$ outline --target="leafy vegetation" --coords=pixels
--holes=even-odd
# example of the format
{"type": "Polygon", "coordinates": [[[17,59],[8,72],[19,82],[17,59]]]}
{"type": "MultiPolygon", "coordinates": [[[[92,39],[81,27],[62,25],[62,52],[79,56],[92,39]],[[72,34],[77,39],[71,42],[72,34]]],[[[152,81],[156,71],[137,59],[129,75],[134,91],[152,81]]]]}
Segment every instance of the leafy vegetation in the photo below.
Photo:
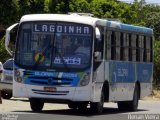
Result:
{"type": "Polygon", "coordinates": [[[4,32],[7,27],[19,20],[21,16],[25,14],[44,13],[58,13],[77,12],[81,12],[90,13],[94,14],[95,17],[106,18],[117,18],[121,20],[121,21],[125,23],[143,26],[149,27],[153,29],[154,31],[155,36],[154,51],[155,51],[154,56],[154,80],[157,81],[160,77],[159,72],[160,74],[160,5],[146,4],[145,0],[136,0],[131,4],[120,2],[117,0],[1,0],[0,3],[0,39],[2,39],[0,42],[0,61],[4,61],[8,56],[6,50],[5,52],[4,43],[4,39],[3,37],[5,32],[4,32]]]}

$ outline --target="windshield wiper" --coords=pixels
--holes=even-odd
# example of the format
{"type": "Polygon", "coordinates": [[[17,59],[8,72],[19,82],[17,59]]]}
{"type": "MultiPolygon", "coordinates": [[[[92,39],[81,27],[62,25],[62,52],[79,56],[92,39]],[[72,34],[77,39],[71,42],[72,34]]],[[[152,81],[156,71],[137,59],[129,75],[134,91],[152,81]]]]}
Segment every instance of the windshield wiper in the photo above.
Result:
{"type": "MultiPolygon", "coordinates": [[[[53,48],[54,50],[55,48],[55,53],[53,61],[54,61],[55,57],[56,57],[56,53],[58,53],[58,55],[62,61],[63,65],[67,71],[71,71],[70,70],[64,60],[61,54],[58,50],[55,44],[53,44],[53,48]]],[[[56,33],[54,33],[54,42],[53,43],[55,42],[56,38],[56,33]]],[[[52,66],[52,61],[51,63],[52,66]]],[[[50,59],[52,60],[52,58],[50,59]]],[[[57,23],[56,24],[57,26],[57,23]]],[[[56,27],[56,29],[57,29],[57,28],[56,27]]],[[[56,30],[55,29],[55,31],[56,31],[56,30]]]]}
{"type": "MultiPolygon", "coordinates": [[[[67,71],[71,71],[70,70],[68,66],[65,62],[63,58],[63,57],[59,51],[58,51],[56,46],[54,46],[55,50],[55,53],[59,53],[58,54],[60,58],[60,60],[62,60],[63,65],[67,71]]],[[[55,60],[56,55],[54,58],[55,60]]]]}
{"type": "Polygon", "coordinates": [[[50,44],[48,44],[45,49],[41,52],[40,51],[41,54],[39,54],[38,59],[33,66],[33,68],[36,68],[38,64],[39,64],[41,59],[42,59],[43,56],[42,55],[43,53],[44,55],[50,46],[50,44]]]}

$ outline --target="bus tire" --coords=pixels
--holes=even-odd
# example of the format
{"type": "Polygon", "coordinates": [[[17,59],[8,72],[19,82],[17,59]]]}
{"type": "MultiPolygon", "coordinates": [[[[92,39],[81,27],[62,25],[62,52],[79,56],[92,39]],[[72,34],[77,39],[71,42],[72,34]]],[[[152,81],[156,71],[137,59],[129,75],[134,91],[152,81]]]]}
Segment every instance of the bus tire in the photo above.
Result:
{"type": "Polygon", "coordinates": [[[76,109],[80,110],[81,111],[88,109],[87,108],[88,102],[70,102],[69,104],[68,102],[68,107],[75,110],[76,109]]]}
{"type": "Polygon", "coordinates": [[[82,112],[87,110],[87,108],[88,102],[80,102],[78,105],[78,110],[82,112]]]}
{"type": "Polygon", "coordinates": [[[44,105],[44,101],[43,103],[40,99],[35,98],[31,98],[29,99],[30,103],[30,104],[32,111],[37,112],[43,111],[42,110],[44,105]]]}
{"type": "Polygon", "coordinates": [[[139,89],[138,85],[136,83],[133,96],[133,100],[131,101],[122,101],[118,102],[118,109],[122,111],[136,111],[138,107],[139,93],[140,92],[139,89]]]}
{"type": "Polygon", "coordinates": [[[68,107],[71,109],[77,109],[78,105],[74,102],[70,102],[69,104],[68,102],[68,107]]]}
{"type": "Polygon", "coordinates": [[[11,92],[1,91],[1,95],[3,99],[10,99],[12,97],[12,93],[11,92]]]}
{"type": "Polygon", "coordinates": [[[102,91],[101,96],[100,102],[91,102],[90,105],[91,111],[96,114],[101,114],[103,112],[104,98],[104,91],[103,93],[102,91]]]}
{"type": "Polygon", "coordinates": [[[130,111],[136,111],[138,107],[139,97],[140,91],[138,85],[136,83],[133,96],[133,100],[129,102],[129,107],[128,107],[130,111]]]}

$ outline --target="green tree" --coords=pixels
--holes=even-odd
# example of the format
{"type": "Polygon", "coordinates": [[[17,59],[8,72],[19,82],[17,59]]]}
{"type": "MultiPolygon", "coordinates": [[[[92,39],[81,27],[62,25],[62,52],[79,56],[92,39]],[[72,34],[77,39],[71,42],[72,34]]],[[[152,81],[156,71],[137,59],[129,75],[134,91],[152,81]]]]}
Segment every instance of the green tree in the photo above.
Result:
{"type": "Polygon", "coordinates": [[[5,37],[3,37],[0,41],[0,61],[3,63],[9,58],[11,57],[8,53],[5,48],[5,37]]]}
{"type": "Polygon", "coordinates": [[[154,31],[155,36],[156,40],[160,40],[160,36],[159,38],[160,32],[160,6],[158,5],[145,5],[142,10],[143,14],[143,16],[142,20],[143,20],[145,24],[144,25],[153,29],[154,31]]]}
{"type": "Polygon", "coordinates": [[[129,19],[133,17],[132,16],[136,13],[132,14],[134,13],[129,10],[131,9],[130,6],[132,6],[128,4],[123,2],[118,2],[114,0],[93,0],[90,4],[90,8],[92,13],[96,16],[100,18],[113,18],[120,19],[121,21],[130,23],[129,19]]]}
{"type": "Polygon", "coordinates": [[[18,5],[16,0],[1,0],[0,3],[0,16],[1,14],[0,21],[0,25],[6,26],[10,24],[12,24],[17,20],[18,10],[18,5]]]}
{"type": "Polygon", "coordinates": [[[43,13],[44,11],[44,0],[28,0],[30,5],[29,4],[30,12],[31,13],[43,13]]]}
{"type": "Polygon", "coordinates": [[[90,8],[92,13],[96,16],[102,18],[106,17],[107,18],[113,18],[112,11],[114,11],[114,9],[112,3],[111,2],[113,1],[109,2],[106,0],[93,0],[90,4],[90,8]]]}
{"type": "Polygon", "coordinates": [[[37,13],[44,13],[44,0],[20,0],[18,1],[19,9],[19,16],[20,14],[19,18],[20,17],[26,14],[37,13]]]}
{"type": "Polygon", "coordinates": [[[85,0],[70,0],[69,8],[70,12],[80,12],[89,13],[90,11],[89,7],[89,3],[85,0]]]}
{"type": "Polygon", "coordinates": [[[44,12],[51,13],[67,13],[69,10],[69,0],[45,0],[44,5],[44,12]]]}
{"type": "Polygon", "coordinates": [[[159,75],[160,71],[160,41],[155,41],[154,46],[154,76],[153,83],[156,84],[157,84],[157,81],[160,81],[160,73],[159,75]]]}

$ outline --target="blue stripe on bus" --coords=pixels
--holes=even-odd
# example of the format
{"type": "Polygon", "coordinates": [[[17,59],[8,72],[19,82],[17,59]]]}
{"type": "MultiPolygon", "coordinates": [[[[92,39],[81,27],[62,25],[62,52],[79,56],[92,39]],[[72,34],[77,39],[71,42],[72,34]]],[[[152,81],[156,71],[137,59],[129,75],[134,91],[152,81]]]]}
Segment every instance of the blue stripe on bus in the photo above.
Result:
{"type": "Polygon", "coordinates": [[[107,23],[106,23],[108,27],[122,29],[123,30],[130,31],[139,32],[147,34],[153,34],[153,30],[149,28],[137,26],[130,25],[128,24],[124,24],[119,22],[111,21],[107,21],[107,23]]]}
{"type": "MultiPolygon", "coordinates": [[[[49,86],[60,86],[58,87],[65,86],[70,86],[72,87],[77,86],[81,78],[76,73],[72,73],[58,72],[44,72],[36,71],[32,71],[30,75],[28,73],[27,76],[24,74],[23,79],[24,77],[24,83],[27,84],[34,85],[49,86]],[[59,77],[59,74],[63,74],[61,75],[59,77]]],[[[23,72],[25,73],[27,72],[23,72]]]]}
{"type": "Polygon", "coordinates": [[[109,81],[112,83],[133,83],[138,80],[139,81],[145,83],[149,83],[151,82],[152,74],[153,70],[152,72],[152,67],[153,67],[152,63],[138,63],[134,62],[136,63],[130,62],[121,62],[111,61],[109,62],[110,74],[109,72],[110,76],[109,81]]]}

